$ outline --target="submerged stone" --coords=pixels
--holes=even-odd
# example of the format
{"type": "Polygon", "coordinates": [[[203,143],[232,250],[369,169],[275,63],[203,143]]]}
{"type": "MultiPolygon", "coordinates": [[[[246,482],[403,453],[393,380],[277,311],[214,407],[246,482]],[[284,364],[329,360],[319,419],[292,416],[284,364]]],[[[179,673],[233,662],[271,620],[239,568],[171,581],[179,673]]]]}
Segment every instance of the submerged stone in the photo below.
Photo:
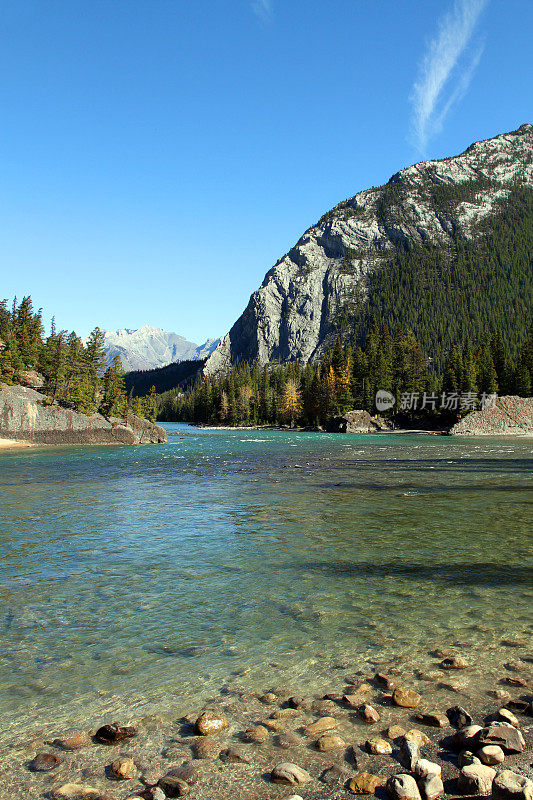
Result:
{"type": "Polygon", "coordinates": [[[331,730],[338,726],[338,721],[332,717],[326,716],[307,726],[304,731],[307,736],[312,737],[322,733],[326,731],[331,730]]]}
{"type": "Polygon", "coordinates": [[[398,706],[408,708],[416,708],[420,703],[421,697],[418,693],[411,689],[403,687],[397,687],[394,691],[392,697],[394,703],[398,706]]]}
{"type": "Polygon", "coordinates": [[[219,732],[228,727],[228,721],[225,716],[221,712],[209,710],[205,710],[197,719],[195,723],[195,732],[203,736],[219,732]]]}
{"type": "Polygon", "coordinates": [[[383,739],[379,737],[374,738],[366,741],[366,748],[369,753],[377,755],[392,755],[392,747],[390,743],[383,739]]]}
{"type": "Polygon", "coordinates": [[[48,772],[57,768],[62,763],[62,759],[55,754],[44,752],[36,755],[33,760],[29,764],[29,769],[34,772],[48,772]]]}
{"type": "Polygon", "coordinates": [[[125,739],[134,737],[138,734],[136,728],[132,726],[120,726],[115,723],[111,725],[104,725],[97,730],[95,737],[99,742],[106,744],[114,744],[125,739]]]}
{"type": "Polygon", "coordinates": [[[271,773],[271,778],[273,782],[291,785],[308,783],[311,779],[310,774],[304,769],[290,762],[283,762],[275,767],[271,773]]]}
{"type": "Polygon", "coordinates": [[[381,717],[377,710],[369,704],[365,703],[360,705],[357,711],[358,715],[365,723],[370,724],[374,724],[380,721],[381,717]]]}
{"type": "Polygon", "coordinates": [[[125,780],[134,778],[137,774],[137,769],[133,760],[127,757],[123,757],[113,761],[110,767],[110,770],[113,776],[118,780],[125,780]]]}

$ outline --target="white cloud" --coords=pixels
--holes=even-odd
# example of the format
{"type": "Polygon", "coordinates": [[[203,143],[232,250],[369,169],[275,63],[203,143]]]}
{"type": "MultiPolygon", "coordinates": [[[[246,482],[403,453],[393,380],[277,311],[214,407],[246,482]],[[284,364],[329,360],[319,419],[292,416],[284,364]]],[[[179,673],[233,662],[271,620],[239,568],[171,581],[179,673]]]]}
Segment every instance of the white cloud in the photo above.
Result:
{"type": "Polygon", "coordinates": [[[272,6],[270,0],[252,0],[251,5],[252,10],[254,13],[262,23],[267,23],[271,21],[272,17],[272,6]]]}
{"type": "Polygon", "coordinates": [[[469,45],[477,22],[488,0],[455,0],[453,7],[440,21],[437,35],[430,41],[422,62],[417,80],[414,85],[411,97],[414,112],[412,124],[415,143],[422,153],[424,152],[429,139],[441,130],[446,117],[453,105],[464,97],[482,55],[483,47],[479,45],[473,52],[469,51],[469,45]]]}

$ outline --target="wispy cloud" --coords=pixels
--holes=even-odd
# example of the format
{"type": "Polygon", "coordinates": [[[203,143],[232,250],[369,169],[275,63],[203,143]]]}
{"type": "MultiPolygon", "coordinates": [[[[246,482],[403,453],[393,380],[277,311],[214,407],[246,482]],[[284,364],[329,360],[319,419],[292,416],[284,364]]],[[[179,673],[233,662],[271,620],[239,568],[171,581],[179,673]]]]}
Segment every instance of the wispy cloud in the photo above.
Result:
{"type": "Polygon", "coordinates": [[[477,22],[488,0],[455,0],[452,9],[440,20],[437,35],[430,41],[422,62],[417,80],[414,85],[411,97],[414,110],[412,124],[414,141],[419,150],[424,153],[429,139],[441,130],[445,119],[453,105],[460,101],[467,91],[483,51],[483,46],[469,47],[477,22]]]}
{"type": "Polygon", "coordinates": [[[270,22],[272,18],[272,5],[270,0],[252,0],[251,5],[252,10],[261,22],[265,24],[270,22]]]}

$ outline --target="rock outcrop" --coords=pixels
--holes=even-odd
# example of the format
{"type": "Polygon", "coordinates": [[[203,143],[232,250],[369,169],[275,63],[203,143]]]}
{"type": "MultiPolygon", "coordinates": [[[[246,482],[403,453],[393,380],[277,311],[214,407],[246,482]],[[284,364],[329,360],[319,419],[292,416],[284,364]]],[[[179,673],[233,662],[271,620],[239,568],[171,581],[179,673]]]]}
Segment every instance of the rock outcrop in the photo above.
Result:
{"type": "Polygon", "coordinates": [[[498,203],[508,196],[513,186],[533,186],[533,125],[525,124],[517,131],[473,144],[461,155],[451,158],[421,162],[400,171],[384,186],[363,191],[327,212],[267,274],[260,288],[253,293],[246,309],[207,360],[203,373],[211,375],[226,369],[232,361],[246,360],[264,363],[278,359],[308,362],[330,348],[341,318],[364,305],[368,296],[368,277],[379,268],[399,244],[419,245],[430,242],[449,248],[459,239],[473,237],[480,222],[496,210],[498,203]]]}
{"type": "Polygon", "coordinates": [[[505,396],[498,398],[494,407],[469,413],[449,430],[451,435],[473,436],[488,435],[492,436],[503,435],[533,435],[533,397],[525,398],[514,396],[505,396]]]}
{"type": "Polygon", "coordinates": [[[166,442],[166,433],[164,429],[146,420],[130,415],[127,420],[105,417],[99,414],[86,415],[55,405],[50,405],[50,398],[30,388],[21,386],[9,386],[0,383],[0,438],[46,445],[79,444],[135,444],[166,442]]]}
{"type": "Polygon", "coordinates": [[[335,417],[328,421],[325,427],[327,432],[342,433],[370,433],[383,430],[391,430],[391,427],[384,419],[372,417],[367,411],[361,410],[354,410],[347,412],[341,416],[335,417]]]}

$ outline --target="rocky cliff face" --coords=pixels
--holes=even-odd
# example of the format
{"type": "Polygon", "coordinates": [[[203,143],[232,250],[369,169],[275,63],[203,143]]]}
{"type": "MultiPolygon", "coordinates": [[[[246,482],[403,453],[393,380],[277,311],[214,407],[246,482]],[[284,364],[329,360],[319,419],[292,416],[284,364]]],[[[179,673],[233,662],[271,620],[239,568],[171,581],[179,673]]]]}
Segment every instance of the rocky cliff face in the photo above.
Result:
{"type": "Polygon", "coordinates": [[[448,247],[457,236],[469,238],[475,235],[478,223],[493,212],[498,202],[506,197],[513,185],[533,186],[533,125],[524,125],[517,131],[473,144],[462,155],[438,161],[426,161],[404,169],[393,176],[385,186],[363,191],[336,206],[305,232],[298,242],[267,274],[260,288],[253,293],[246,309],[209,358],[204,369],[206,374],[215,374],[237,359],[258,360],[261,364],[275,359],[309,361],[329,347],[337,318],[347,306],[364,305],[367,291],[365,278],[376,269],[400,242],[416,245],[432,242],[448,247]]]}
{"type": "Polygon", "coordinates": [[[451,435],[473,436],[486,435],[492,436],[505,435],[533,435],[533,398],[526,398],[514,396],[501,396],[497,401],[494,407],[469,413],[449,430],[451,435]]]}
{"type": "Polygon", "coordinates": [[[130,415],[126,421],[113,418],[107,419],[99,414],[85,415],[54,405],[49,405],[49,398],[34,390],[23,386],[9,386],[0,383],[0,438],[10,439],[38,444],[137,444],[165,442],[167,437],[164,429],[146,420],[130,415]]]}

